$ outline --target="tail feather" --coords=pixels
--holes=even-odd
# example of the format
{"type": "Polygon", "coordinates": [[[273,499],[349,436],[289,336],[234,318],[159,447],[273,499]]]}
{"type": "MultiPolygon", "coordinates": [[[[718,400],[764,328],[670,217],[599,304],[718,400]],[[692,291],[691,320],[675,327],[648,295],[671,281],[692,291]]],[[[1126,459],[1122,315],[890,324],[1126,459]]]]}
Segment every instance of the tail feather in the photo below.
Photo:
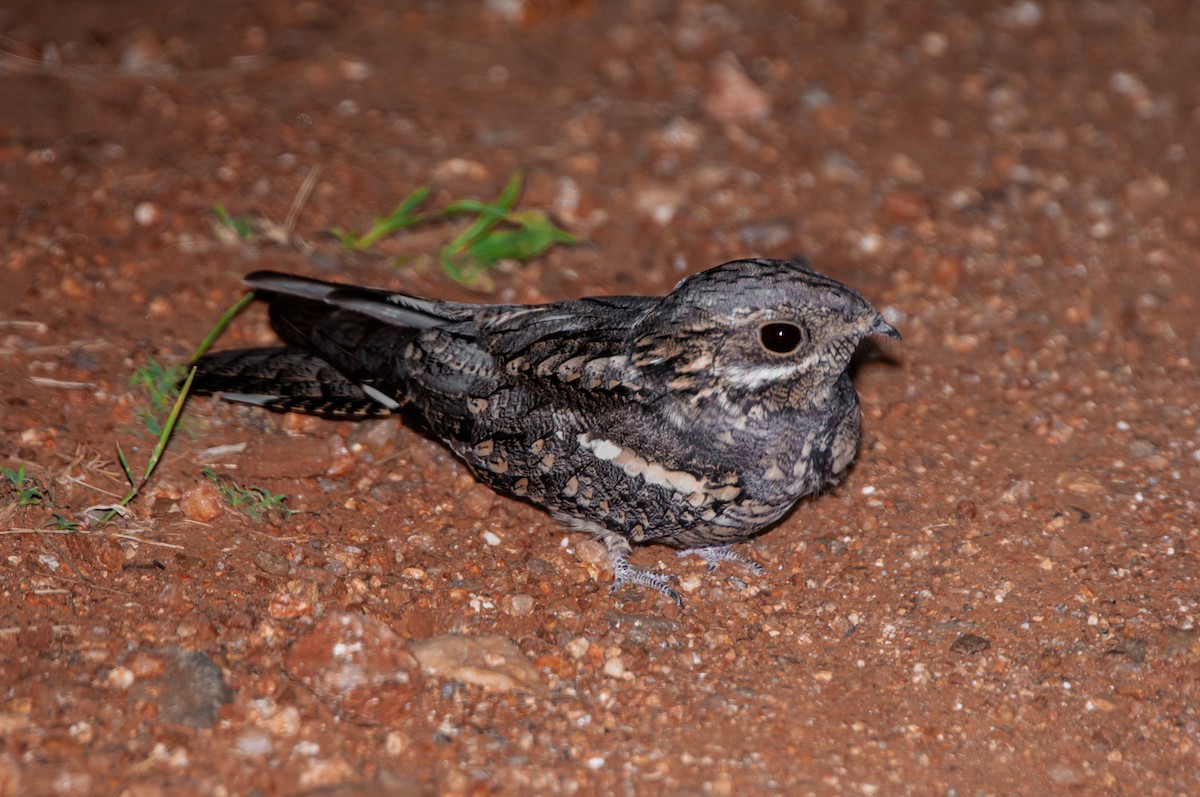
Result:
{"type": "Polygon", "coordinates": [[[394,392],[386,377],[397,375],[394,355],[422,330],[470,315],[463,305],[427,300],[382,290],[332,283],[268,271],[249,274],[244,281],[268,301],[272,326],[289,346],[314,352],[352,381],[371,384],[388,392],[394,392]]]}
{"type": "Polygon", "coordinates": [[[262,406],[271,410],[301,412],[329,417],[358,418],[386,416],[397,411],[402,404],[377,389],[351,380],[320,357],[296,348],[257,348],[207,354],[196,361],[197,373],[191,388],[192,393],[203,395],[219,394],[225,400],[262,406]]]}
{"type": "Polygon", "coordinates": [[[425,299],[387,291],[335,283],[269,271],[257,271],[245,276],[244,283],[268,302],[272,326],[287,345],[282,348],[250,349],[206,355],[195,362],[199,369],[192,390],[199,394],[221,394],[225,399],[285,411],[295,411],[334,417],[368,417],[392,414],[402,408],[406,373],[404,364],[397,356],[421,330],[471,318],[472,306],[425,299]]]}
{"type": "Polygon", "coordinates": [[[243,281],[250,288],[279,296],[285,296],[322,303],[331,307],[351,311],[394,326],[416,329],[425,329],[452,321],[463,320],[471,316],[471,307],[457,303],[427,299],[384,290],[329,282],[270,271],[256,271],[246,276],[243,281]]]}

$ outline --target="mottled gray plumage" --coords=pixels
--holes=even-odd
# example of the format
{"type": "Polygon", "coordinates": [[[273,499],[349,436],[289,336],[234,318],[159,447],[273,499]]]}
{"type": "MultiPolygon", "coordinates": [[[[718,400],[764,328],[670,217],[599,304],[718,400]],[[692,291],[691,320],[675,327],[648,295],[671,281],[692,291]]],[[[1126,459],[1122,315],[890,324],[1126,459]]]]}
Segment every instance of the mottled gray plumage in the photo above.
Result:
{"type": "Polygon", "coordinates": [[[267,272],[249,274],[245,283],[270,301],[271,322],[288,347],[227,352],[201,357],[193,390],[279,410],[361,417],[411,410],[490,487],[534,502],[567,526],[597,535],[611,551],[617,586],[629,582],[651,587],[679,601],[665,577],[628,565],[629,544],[654,541],[697,551],[713,566],[723,558],[754,565],[725,547],[757,534],[783,516],[799,499],[836,480],[854,459],[860,436],[860,412],[847,367],[860,340],[873,333],[899,335],[859,293],[796,262],[758,259],[731,262],[685,279],[666,297],[597,297],[532,306],[451,303],[267,272]]]}

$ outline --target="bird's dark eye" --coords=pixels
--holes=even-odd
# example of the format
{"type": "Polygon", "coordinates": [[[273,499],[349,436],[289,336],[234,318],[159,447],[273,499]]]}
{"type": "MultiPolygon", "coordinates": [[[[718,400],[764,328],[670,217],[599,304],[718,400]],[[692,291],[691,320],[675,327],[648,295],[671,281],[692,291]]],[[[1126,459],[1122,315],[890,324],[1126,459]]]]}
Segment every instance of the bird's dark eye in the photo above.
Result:
{"type": "Polygon", "coordinates": [[[774,322],[763,325],[760,331],[760,340],[765,349],[775,354],[789,354],[795,351],[804,341],[805,336],[803,330],[794,323],[774,322]]]}

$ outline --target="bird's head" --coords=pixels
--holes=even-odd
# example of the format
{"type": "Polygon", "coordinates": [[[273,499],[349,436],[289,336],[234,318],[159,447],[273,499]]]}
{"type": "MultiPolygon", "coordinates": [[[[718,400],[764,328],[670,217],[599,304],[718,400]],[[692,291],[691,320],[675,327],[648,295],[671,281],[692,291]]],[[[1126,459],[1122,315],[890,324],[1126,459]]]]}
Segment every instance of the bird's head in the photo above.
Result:
{"type": "Polygon", "coordinates": [[[859,342],[873,333],[899,339],[899,334],[860,293],[807,267],[803,262],[757,259],[730,262],[687,278],[640,319],[632,330],[633,362],[666,389],[702,400],[712,397],[723,403],[740,405],[761,404],[795,407],[822,403],[846,369],[859,342]]]}

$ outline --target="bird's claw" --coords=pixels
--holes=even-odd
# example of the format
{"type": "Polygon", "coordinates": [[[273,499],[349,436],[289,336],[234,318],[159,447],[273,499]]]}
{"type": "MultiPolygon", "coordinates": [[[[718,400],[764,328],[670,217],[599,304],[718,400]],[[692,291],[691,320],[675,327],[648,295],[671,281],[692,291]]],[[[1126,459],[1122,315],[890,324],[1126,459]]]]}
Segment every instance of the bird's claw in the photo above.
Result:
{"type": "Polygon", "coordinates": [[[614,580],[609,592],[614,595],[623,585],[630,584],[655,590],[670,599],[678,606],[682,607],[681,595],[670,585],[671,577],[656,572],[635,567],[628,563],[628,551],[615,550],[611,553],[614,572],[614,580]]]}
{"type": "Polygon", "coordinates": [[[720,561],[730,561],[741,565],[756,575],[762,575],[766,572],[764,567],[747,556],[732,549],[730,545],[719,545],[717,546],[706,546],[688,549],[678,552],[678,556],[698,556],[706,561],[709,572],[715,572],[720,561]]]}

